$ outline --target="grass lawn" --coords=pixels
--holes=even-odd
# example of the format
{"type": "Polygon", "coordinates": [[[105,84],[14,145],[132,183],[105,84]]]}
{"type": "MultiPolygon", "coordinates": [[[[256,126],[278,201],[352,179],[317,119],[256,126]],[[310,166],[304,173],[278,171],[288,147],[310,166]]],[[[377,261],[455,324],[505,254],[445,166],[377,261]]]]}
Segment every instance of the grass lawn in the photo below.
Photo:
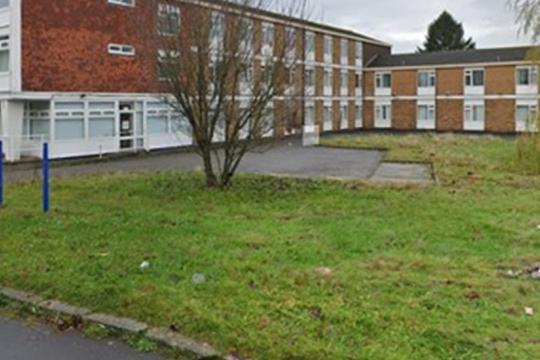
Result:
{"type": "Polygon", "coordinates": [[[8,206],[0,212],[0,284],[31,291],[103,312],[132,317],[153,325],[178,327],[185,334],[210,342],[222,351],[234,351],[252,359],[540,359],[540,283],[526,278],[511,279],[500,274],[509,269],[523,269],[540,260],[540,178],[523,174],[512,164],[513,142],[499,139],[434,136],[373,136],[332,140],[332,145],[389,148],[388,160],[433,161],[441,185],[431,188],[401,187],[240,176],[230,192],[206,191],[201,174],[154,174],[98,176],[54,181],[54,211],[48,217],[39,213],[39,184],[10,184],[7,189],[8,206]],[[195,285],[192,275],[202,272],[208,281],[195,285]],[[526,317],[523,307],[534,307],[538,315],[526,317]],[[139,270],[142,260],[151,262],[148,271],[139,270]]]}

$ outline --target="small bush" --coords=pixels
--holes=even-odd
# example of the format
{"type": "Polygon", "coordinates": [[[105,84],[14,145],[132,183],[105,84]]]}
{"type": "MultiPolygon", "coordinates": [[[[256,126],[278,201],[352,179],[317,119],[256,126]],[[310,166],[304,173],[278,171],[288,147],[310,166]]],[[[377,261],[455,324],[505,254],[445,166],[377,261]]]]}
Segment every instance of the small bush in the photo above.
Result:
{"type": "Polygon", "coordinates": [[[519,137],[516,143],[516,164],[520,170],[528,174],[540,175],[540,131],[534,131],[536,130],[540,130],[540,117],[537,117],[536,121],[536,126],[531,126],[530,130],[519,136],[519,137]]]}

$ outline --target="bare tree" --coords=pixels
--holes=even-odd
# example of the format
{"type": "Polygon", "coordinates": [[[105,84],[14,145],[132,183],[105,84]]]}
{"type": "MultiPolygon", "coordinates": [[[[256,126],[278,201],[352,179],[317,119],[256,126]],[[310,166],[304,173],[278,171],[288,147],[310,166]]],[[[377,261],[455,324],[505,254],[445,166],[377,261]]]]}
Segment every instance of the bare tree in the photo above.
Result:
{"type": "Polygon", "coordinates": [[[203,162],[207,185],[211,187],[228,187],[246,153],[300,126],[302,112],[301,99],[303,95],[302,69],[297,63],[304,56],[303,45],[304,39],[297,22],[305,17],[306,5],[304,1],[254,0],[235,0],[229,1],[207,0],[147,0],[148,12],[136,20],[139,24],[147,56],[154,58],[165,98],[180,118],[186,119],[189,123],[196,150],[203,162]],[[270,10],[278,14],[277,22],[260,20],[270,10]]]}
{"type": "Polygon", "coordinates": [[[530,34],[535,42],[538,40],[540,35],[540,0],[510,0],[509,2],[516,12],[517,16],[516,20],[520,27],[520,31],[526,34],[530,34]]]}

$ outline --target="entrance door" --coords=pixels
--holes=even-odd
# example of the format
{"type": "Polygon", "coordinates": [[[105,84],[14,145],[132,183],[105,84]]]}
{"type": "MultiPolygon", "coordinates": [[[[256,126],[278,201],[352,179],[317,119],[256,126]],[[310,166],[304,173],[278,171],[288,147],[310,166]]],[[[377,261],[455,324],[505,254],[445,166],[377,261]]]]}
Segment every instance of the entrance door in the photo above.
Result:
{"type": "Polygon", "coordinates": [[[134,149],[135,141],[134,137],[135,133],[134,124],[134,116],[133,112],[129,111],[121,111],[120,114],[120,149],[125,150],[134,149]]]}

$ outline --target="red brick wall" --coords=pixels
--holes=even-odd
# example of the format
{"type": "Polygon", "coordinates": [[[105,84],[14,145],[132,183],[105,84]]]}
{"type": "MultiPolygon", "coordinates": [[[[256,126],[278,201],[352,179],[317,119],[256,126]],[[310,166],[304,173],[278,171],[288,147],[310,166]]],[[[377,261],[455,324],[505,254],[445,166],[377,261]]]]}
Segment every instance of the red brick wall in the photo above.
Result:
{"type": "Polygon", "coordinates": [[[374,101],[370,100],[365,100],[363,103],[363,124],[365,129],[373,129],[374,127],[374,101]]]}
{"type": "Polygon", "coordinates": [[[494,95],[503,94],[507,95],[510,94],[515,94],[516,90],[516,76],[515,78],[516,66],[490,66],[485,68],[485,90],[486,94],[494,95]]]}
{"type": "Polygon", "coordinates": [[[417,94],[417,70],[393,70],[392,73],[392,96],[412,96],[417,94]]]}
{"type": "Polygon", "coordinates": [[[392,103],[392,124],[394,129],[399,130],[414,130],[416,127],[416,100],[394,100],[392,103]]]}
{"type": "Polygon", "coordinates": [[[495,100],[485,100],[486,112],[486,130],[491,132],[502,133],[508,133],[515,132],[515,101],[507,99],[499,99],[495,100]]]}
{"type": "Polygon", "coordinates": [[[436,105],[437,119],[436,129],[440,131],[459,131],[463,130],[463,125],[464,107],[463,100],[438,100],[436,105]]]}
{"type": "Polygon", "coordinates": [[[447,68],[443,69],[438,69],[436,74],[437,78],[437,95],[463,95],[464,91],[464,72],[463,68],[447,68]]]}
{"type": "Polygon", "coordinates": [[[108,4],[107,1],[84,1],[62,0],[49,1],[37,0],[23,0],[22,57],[23,91],[46,91],[147,92],[159,90],[155,60],[150,61],[140,36],[141,32],[137,28],[135,12],[139,14],[148,10],[143,1],[137,3],[136,8],[108,4]],[[135,57],[114,56],[108,54],[108,43],[127,44],[134,45],[138,53],[135,57]]]}

